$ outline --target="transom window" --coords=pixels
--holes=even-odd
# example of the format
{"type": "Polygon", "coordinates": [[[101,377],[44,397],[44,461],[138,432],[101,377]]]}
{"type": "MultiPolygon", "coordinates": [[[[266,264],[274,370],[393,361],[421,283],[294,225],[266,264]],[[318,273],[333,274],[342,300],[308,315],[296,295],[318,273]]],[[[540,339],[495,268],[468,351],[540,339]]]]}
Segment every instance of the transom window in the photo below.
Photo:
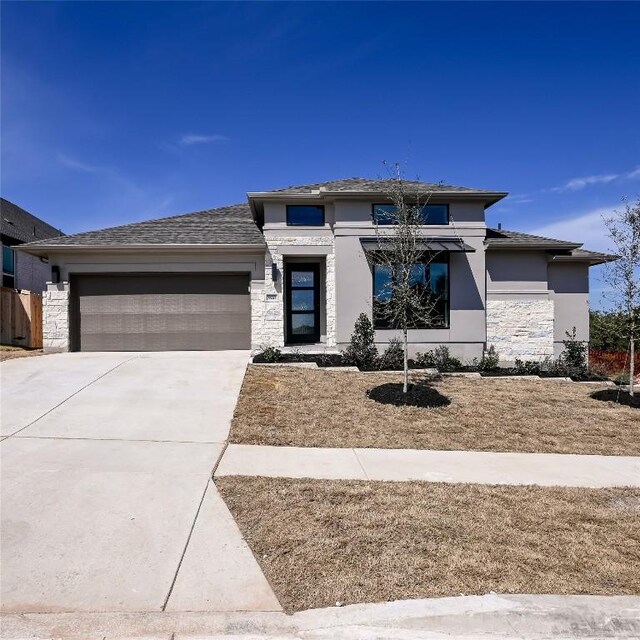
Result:
{"type": "MultiPolygon", "coordinates": [[[[448,328],[449,324],[449,257],[447,253],[434,257],[430,262],[428,257],[422,262],[412,265],[410,272],[411,285],[426,296],[433,296],[433,308],[428,317],[415,317],[409,329],[448,328]]],[[[391,299],[394,273],[390,265],[382,264],[373,264],[373,313],[374,329],[391,329],[395,328],[385,312],[385,305],[391,299]]]]}
{"type": "MultiPolygon", "coordinates": [[[[426,204],[421,207],[421,214],[422,224],[427,225],[445,225],[449,224],[449,208],[447,204],[426,204]]],[[[395,224],[397,208],[394,204],[372,204],[372,210],[373,220],[379,225],[386,225],[395,224]]]]}
{"type": "Polygon", "coordinates": [[[287,225],[304,226],[323,226],[325,222],[325,217],[324,206],[320,205],[287,205],[286,211],[287,219],[287,225]]]}

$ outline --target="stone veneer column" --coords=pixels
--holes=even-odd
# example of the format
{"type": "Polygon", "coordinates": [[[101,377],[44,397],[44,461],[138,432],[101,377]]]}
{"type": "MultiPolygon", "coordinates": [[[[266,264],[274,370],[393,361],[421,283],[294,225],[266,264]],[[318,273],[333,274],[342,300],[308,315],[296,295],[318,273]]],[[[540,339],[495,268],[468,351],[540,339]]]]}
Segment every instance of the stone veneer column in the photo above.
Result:
{"type": "Polygon", "coordinates": [[[69,304],[70,288],[68,282],[56,283],[47,282],[47,289],[43,294],[43,348],[46,353],[65,352],[69,351],[70,345],[69,322],[69,304]]]}
{"type": "Polygon", "coordinates": [[[496,347],[501,361],[512,363],[515,359],[539,361],[554,355],[554,301],[545,297],[538,299],[487,299],[486,309],[487,345],[496,347]]]}
{"type": "MultiPolygon", "coordinates": [[[[251,288],[252,322],[252,348],[256,349],[268,346],[279,347],[284,346],[284,303],[283,280],[284,274],[283,257],[279,251],[279,246],[322,246],[333,245],[333,237],[265,237],[268,249],[265,259],[265,281],[252,281],[251,288]],[[277,281],[271,280],[272,264],[276,265],[278,276],[277,281]]],[[[335,296],[335,257],[332,251],[325,256],[325,284],[326,346],[335,346],[336,311],[335,296]]]]}

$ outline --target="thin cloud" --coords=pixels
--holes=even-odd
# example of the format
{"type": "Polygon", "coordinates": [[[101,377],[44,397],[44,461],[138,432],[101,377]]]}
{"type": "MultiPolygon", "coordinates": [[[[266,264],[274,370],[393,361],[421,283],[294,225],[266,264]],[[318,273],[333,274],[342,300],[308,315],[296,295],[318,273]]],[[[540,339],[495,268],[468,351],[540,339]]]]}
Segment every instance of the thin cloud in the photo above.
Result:
{"type": "Polygon", "coordinates": [[[179,141],[181,145],[208,144],[213,143],[224,142],[229,141],[229,138],[226,136],[218,134],[207,135],[197,134],[186,134],[181,137],[179,141]]]}
{"type": "Polygon", "coordinates": [[[532,234],[553,238],[584,243],[585,249],[606,252],[611,251],[610,242],[607,229],[603,221],[603,217],[611,216],[620,205],[603,207],[580,214],[569,217],[547,225],[541,226],[531,230],[532,234]]]}
{"type": "Polygon", "coordinates": [[[100,167],[86,163],[62,153],[57,153],[57,159],[60,164],[70,169],[87,173],[98,173],[104,170],[100,167]]]}
{"type": "Polygon", "coordinates": [[[616,173],[600,174],[588,176],[572,178],[563,185],[549,189],[548,191],[558,193],[569,191],[578,191],[590,186],[601,184],[608,184],[615,181],[624,180],[631,180],[640,178],[640,165],[633,169],[633,170],[621,173],[616,173]]]}

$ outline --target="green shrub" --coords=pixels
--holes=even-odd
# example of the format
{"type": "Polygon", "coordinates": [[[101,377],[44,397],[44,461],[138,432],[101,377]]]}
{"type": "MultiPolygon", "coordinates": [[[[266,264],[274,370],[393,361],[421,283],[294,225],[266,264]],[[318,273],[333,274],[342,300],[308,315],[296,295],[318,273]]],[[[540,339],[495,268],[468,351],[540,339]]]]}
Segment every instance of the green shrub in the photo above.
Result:
{"type": "Polygon", "coordinates": [[[499,355],[494,345],[490,345],[484,352],[482,358],[475,363],[479,371],[491,371],[497,369],[499,364],[499,355]]]}
{"type": "Polygon", "coordinates": [[[425,368],[436,368],[441,372],[449,372],[459,370],[463,367],[460,360],[450,355],[449,348],[445,345],[441,345],[433,350],[425,353],[417,353],[415,361],[418,367],[425,368]]]}
{"type": "Polygon", "coordinates": [[[378,357],[378,353],[374,341],[374,329],[371,321],[365,313],[361,313],[355,322],[354,329],[350,339],[350,343],[343,353],[345,364],[353,365],[363,369],[371,369],[375,367],[378,357]]]}
{"type": "Polygon", "coordinates": [[[516,358],[514,365],[515,372],[520,375],[539,375],[541,370],[541,366],[539,362],[535,361],[524,361],[516,358]]]}
{"type": "Polygon", "coordinates": [[[402,343],[399,338],[391,338],[387,347],[383,353],[378,359],[378,369],[388,369],[401,370],[404,366],[404,351],[402,343]]]}
{"type": "Polygon", "coordinates": [[[276,363],[282,361],[282,353],[279,349],[270,346],[263,349],[260,353],[256,355],[256,359],[262,362],[269,363],[276,363]]]}
{"type": "Polygon", "coordinates": [[[586,371],[587,367],[587,345],[583,342],[576,339],[576,327],[574,326],[571,333],[565,332],[567,338],[563,341],[564,349],[560,356],[560,361],[570,370],[581,373],[586,371]]]}

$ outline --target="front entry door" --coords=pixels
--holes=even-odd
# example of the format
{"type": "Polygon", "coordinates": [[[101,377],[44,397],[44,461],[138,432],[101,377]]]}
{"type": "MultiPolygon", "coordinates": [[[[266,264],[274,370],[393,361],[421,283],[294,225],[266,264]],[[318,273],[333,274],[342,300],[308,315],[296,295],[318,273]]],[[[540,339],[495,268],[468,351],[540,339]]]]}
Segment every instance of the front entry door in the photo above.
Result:
{"type": "Polygon", "coordinates": [[[286,265],[285,271],[286,275],[287,332],[287,343],[318,343],[320,338],[320,313],[319,264],[301,264],[293,263],[286,265]]]}

